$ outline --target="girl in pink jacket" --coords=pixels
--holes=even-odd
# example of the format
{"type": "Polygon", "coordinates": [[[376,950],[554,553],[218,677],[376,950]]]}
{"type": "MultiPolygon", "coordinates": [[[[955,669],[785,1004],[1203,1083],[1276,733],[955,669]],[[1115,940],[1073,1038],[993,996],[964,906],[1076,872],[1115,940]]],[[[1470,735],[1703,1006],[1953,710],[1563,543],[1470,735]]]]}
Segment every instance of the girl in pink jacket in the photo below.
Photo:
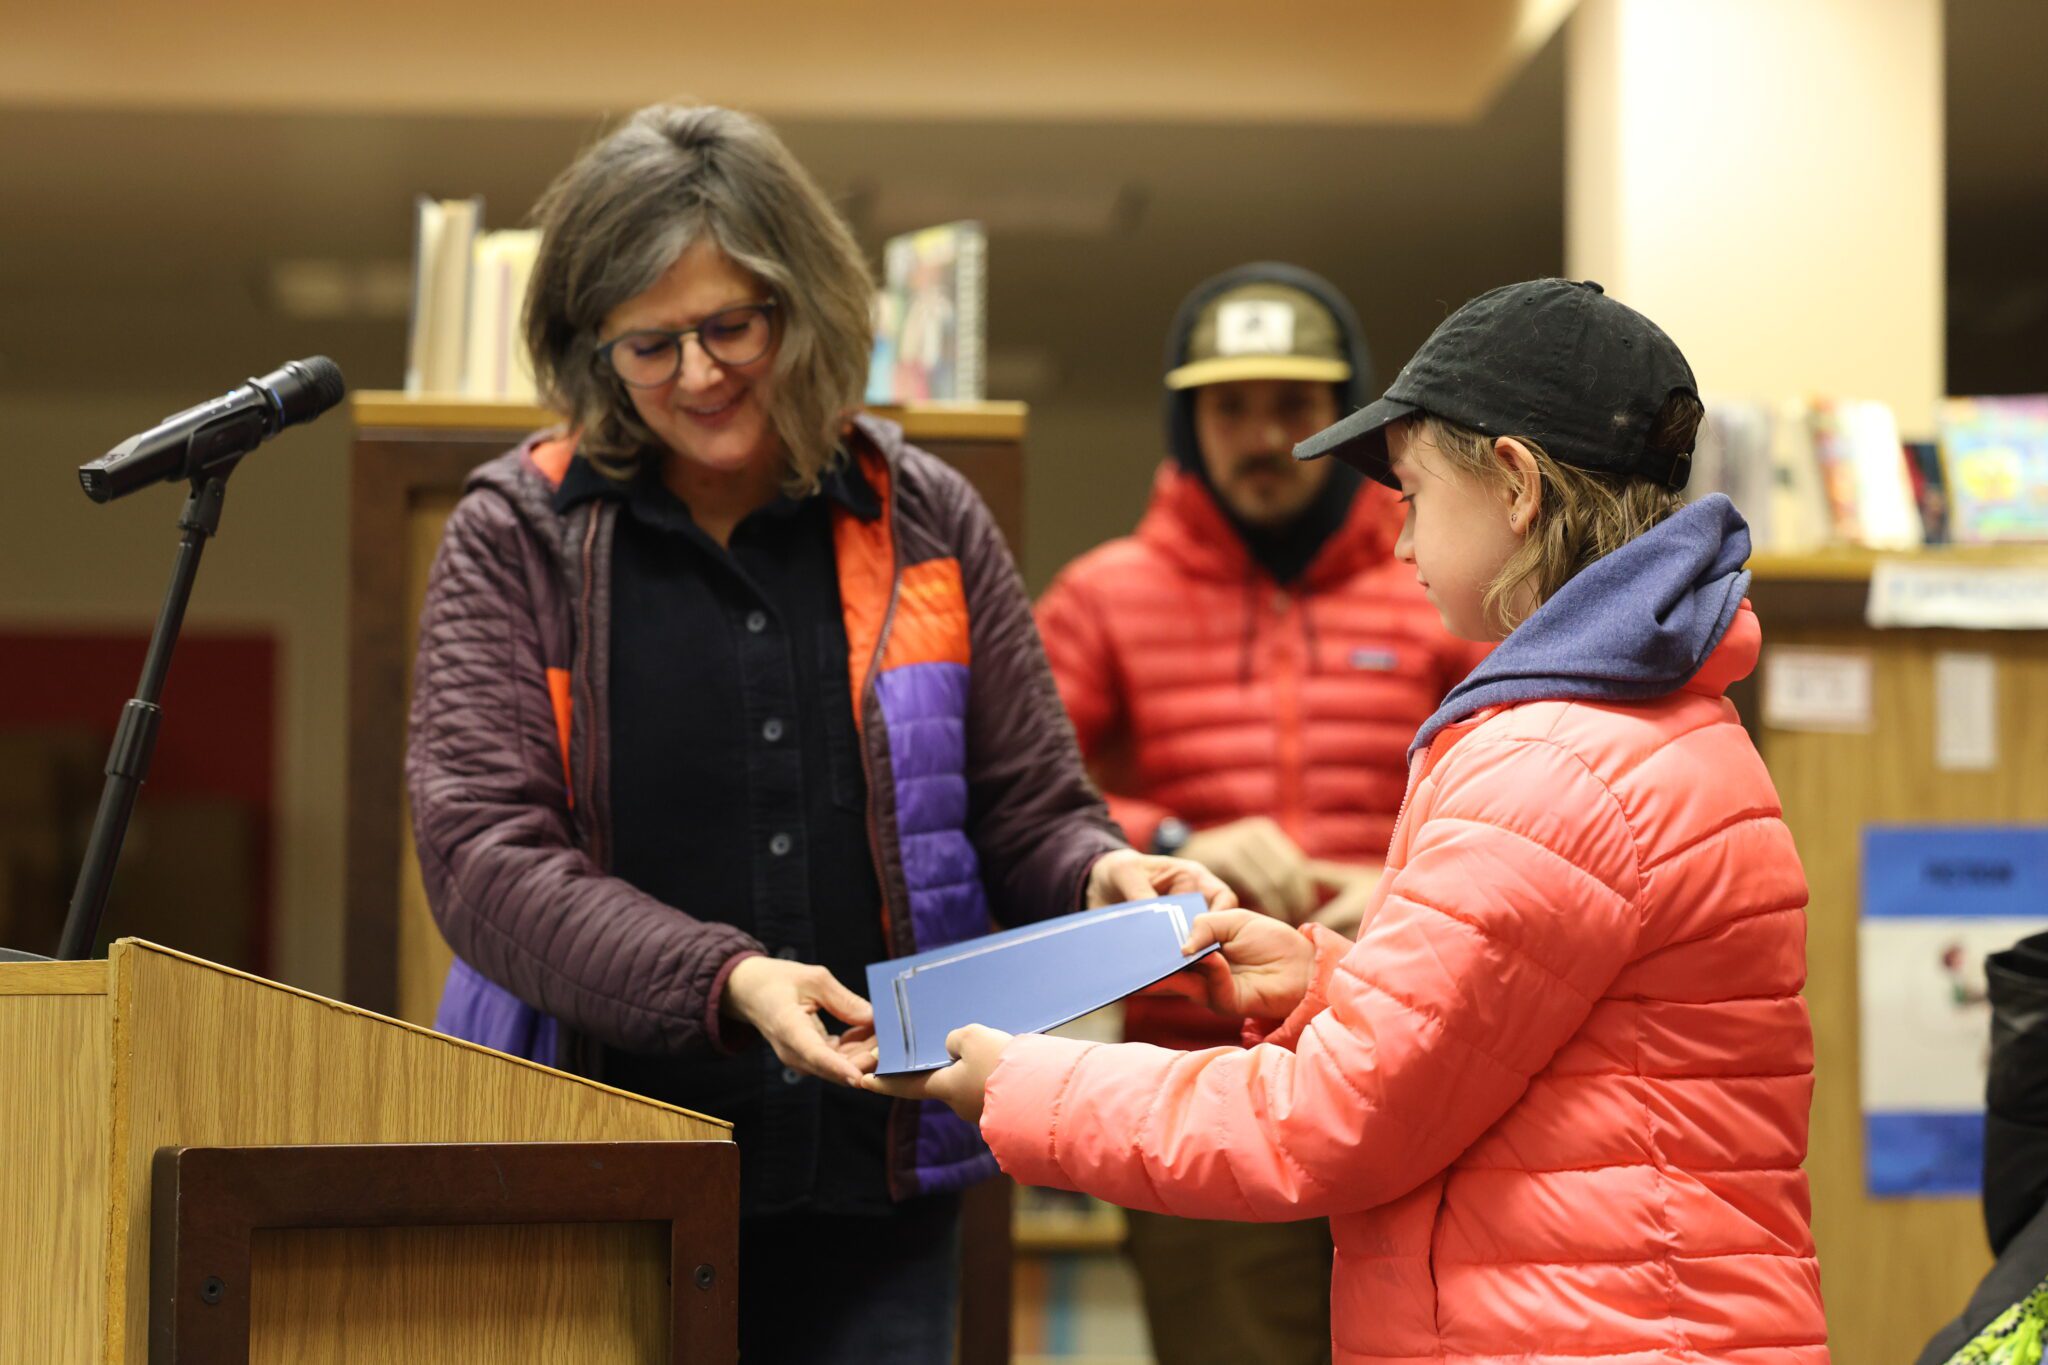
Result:
{"type": "Polygon", "coordinates": [[[1332,1343],[1336,1364],[1824,1365],[1827,1343],[1803,1172],[1813,1057],[1803,984],[1805,882],[1771,782],[1724,691],[1755,668],[1761,635],[1746,600],[1748,530],[1725,497],[1681,501],[1701,409],[1691,370],[1669,337],[1590,283],[1544,280],[1501,288],[1468,303],[1438,328],[1381,399],[1303,444],[1299,459],[1335,453],[1401,490],[1408,514],[1399,547],[1453,633],[1501,643],[1415,737],[1408,791],[1376,900],[1357,941],[1235,910],[1201,916],[1187,947],[1222,946],[1190,975],[1213,1006],[1247,1018],[1248,1046],[1186,1053],[963,1028],[951,1040],[959,1064],[917,1081],[868,1080],[875,1088],[930,1094],[974,1120],[1011,1176],[1174,1215],[1259,1221],[1328,1215],[1335,1235],[1332,1343]]]}

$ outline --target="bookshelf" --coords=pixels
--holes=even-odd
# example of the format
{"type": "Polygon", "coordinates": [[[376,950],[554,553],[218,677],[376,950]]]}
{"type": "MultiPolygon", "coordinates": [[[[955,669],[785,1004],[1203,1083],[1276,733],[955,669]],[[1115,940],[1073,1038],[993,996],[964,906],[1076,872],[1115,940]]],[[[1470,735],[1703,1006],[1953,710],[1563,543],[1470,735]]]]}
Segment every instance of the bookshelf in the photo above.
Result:
{"type": "Polygon", "coordinates": [[[1126,1222],[1121,1210],[1113,1206],[1102,1205],[1095,1211],[1071,1213],[1019,1210],[1014,1223],[1014,1245],[1020,1253],[1039,1255],[1072,1254],[1108,1254],[1121,1252],[1127,1233],[1126,1222]]]}
{"type": "Polygon", "coordinates": [[[1833,546],[1797,552],[1760,552],[1752,555],[1748,566],[1759,582],[1770,584],[1805,582],[1867,582],[1878,563],[1886,560],[1980,568],[2017,567],[2048,568],[2048,544],[2013,544],[2005,545],[1936,545],[1907,551],[1877,550],[1856,546],[1833,546]]]}
{"type": "MultiPolygon", "coordinates": [[[[411,395],[398,391],[369,390],[356,393],[351,400],[351,416],[358,429],[484,430],[520,434],[560,423],[561,417],[548,408],[517,402],[452,395],[411,395]]],[[[981,402],[870,406],[865,411],[902,423],[913,441],[978,439],[1022,442],[1028,426],[1028,405],[1019,401],[985,401],[981,402]]]]}
{"type": "Polygon", "coordinates": [[[2048,742],[2048,630],[1872,629],[1864,616],[1873,572],[1884,561],[1963,568],[2048,568],[2048,545],[1950,546],[1883,552],[1845,546],[1753,556],[1751,598],[1763,627],[1765,650],[1760,672],[1730,693],[1771,771],[1809,880],[1807,998],[1816,1043],[1816,1079],[1807,1163],[1832,1342],[1837,1360],[1895,1359],[1901,1342],[1923,1342],[1964,1303],[1989,1261],[1977,1199],[1972,1197],[1879,1199],[1865,1191],[1860,1077],[1859,937],[1862,830],[1871,824],[2048,824],[2048,782],[2041,781],[2039,760],[2048,742]],[[1821,648],[1867,658],[1873,682],[1869,733],[1835,733],[1766,724],[1761,707],[1761,678],[1772,666],[1772,650],[1788,646],[1821,648]],[[1937,761],[1937,659],[1950,650],[1989,656],[1996,671],[1998,762],[1988,771],[1945,771],[1937,761]]]}

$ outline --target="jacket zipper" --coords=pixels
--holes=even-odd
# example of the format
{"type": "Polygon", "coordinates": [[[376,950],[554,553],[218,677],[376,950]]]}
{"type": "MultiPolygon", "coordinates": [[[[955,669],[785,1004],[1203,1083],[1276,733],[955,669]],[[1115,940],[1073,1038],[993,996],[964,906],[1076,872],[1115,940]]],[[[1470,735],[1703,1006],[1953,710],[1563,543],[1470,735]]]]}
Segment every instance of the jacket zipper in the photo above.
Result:
{"type": "Polygon", "coordinates": [[[578,608],[577,675],[585,700],[584,714],[586,718],[584,729],[586,761],[580,774],[582,791],[580,799],[589,824],[590,856],[599,867],[605,867],[603,839],[594,802],[594,751],[597,721],[595,691],[589,668],[593,587],[594,549],[601,510],[593,506],[582,546],[582,580],[578,608]]]}
{"type": "Polygon", "coordinates": [[[1274,636],[1276,647],[1284,641],[1290,648],[1276,648],[1277,666],[1274,677],[1274,699],[1278,722],[1277,751],[1279,767],[1277,778],[1280,824],[1295,841],[1302,842],[1307,834],[1303,779],[1302,669],[1299,656],[1291,649],[1299,634],[1291,630],[1295,598],[1276,586],[1277,621],[1274,636]]]}
{"type": "MultiPolygon", "coordinates": [[[[896,932],[898,918],[891,909],[892,891],[887,865],[882,856],[882,842],[876,796],[868,711],[870,701],[876,697],[880,664],[884,656],[900,593],[900,528],[894,515],[897,503],[893,482],[883,511],[891,530],[891,584],[888,604],[862,682],[860,697],[860,754],[867,801],[867,818],[870,852],[875,866],[882,905],[885,937],[892,955],[900,950],[896,932]]],[[[914,1147],[906,1169],[900,1169],[897,1154],[906,1144],[905,1122],[915,1122],[919,1104],[898,1102],[890,1105],[885,1126],[885,1179],[893,1199],[902,1200],[918,1193],[914,1147]]]]}
{"type": "Polygon", "coordinates": [[[868,712],[870,700],[876,698],[880,663],[884,656],[900,594],[900,535],[894,514],[896,502],[893,489],[884,515],[890,517],[891,539],[891,584],[888,604],[863,679],[861,693],[861,761],[867,800],[867,820],[870,849],[877,873],[882,902],[885,936],[893,953],[901,949],[896,932],[899,918],[893,907],[888,865],[883,858],[882,841],[875,792],[875,783],[868,712]]]}

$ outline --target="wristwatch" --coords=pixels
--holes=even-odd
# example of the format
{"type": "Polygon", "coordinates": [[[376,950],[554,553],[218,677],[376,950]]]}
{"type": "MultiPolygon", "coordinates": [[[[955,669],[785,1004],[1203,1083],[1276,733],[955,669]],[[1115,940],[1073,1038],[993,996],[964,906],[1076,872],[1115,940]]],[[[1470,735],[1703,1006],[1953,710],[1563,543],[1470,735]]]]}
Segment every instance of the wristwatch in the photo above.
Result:
{"type": "Polygon", "coordinates": [[[1170,856],[1177,855],[1193,835],[1193,831],[1185,822],[1174,816],[1166,816],[1157,825],[1151,847],[1152,853],[1170,856]]]}

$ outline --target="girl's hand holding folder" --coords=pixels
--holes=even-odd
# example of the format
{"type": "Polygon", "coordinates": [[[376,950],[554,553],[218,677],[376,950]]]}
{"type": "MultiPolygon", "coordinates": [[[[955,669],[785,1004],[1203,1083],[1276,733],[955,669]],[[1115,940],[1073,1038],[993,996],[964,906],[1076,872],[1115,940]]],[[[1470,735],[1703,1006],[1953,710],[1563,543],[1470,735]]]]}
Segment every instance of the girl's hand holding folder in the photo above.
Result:
{"type": "Polygon", "coordinates": [[[1000,1062],[1005,1048],[1014,1040],[1011,1034],[980,1025],[970,1025],[953,1030],[947,1037],[947,1051],[958,1059],[954,1064],[937,1071],[884,1077],[867,1074],[860,1079],[860,1087],[897,1098],[930,1099],[946,1103],[961,1119],[978,1124],[983,1111],[989,1079],[1000,1062]]]}
{"type": "Polygon", "coordinates": [[[1219,1014],[1231,1018],[1283,1019],[1293,1011],[1310,988],[1315,957],[1314,945],[1303,931],[1269,916],[1249,910],[1235,909],[1209,912],[1196,917],[1182,952],[1191,955],[1214,943],[1220,950],[1167,979],[1178,989],[1219,1014]]]}

